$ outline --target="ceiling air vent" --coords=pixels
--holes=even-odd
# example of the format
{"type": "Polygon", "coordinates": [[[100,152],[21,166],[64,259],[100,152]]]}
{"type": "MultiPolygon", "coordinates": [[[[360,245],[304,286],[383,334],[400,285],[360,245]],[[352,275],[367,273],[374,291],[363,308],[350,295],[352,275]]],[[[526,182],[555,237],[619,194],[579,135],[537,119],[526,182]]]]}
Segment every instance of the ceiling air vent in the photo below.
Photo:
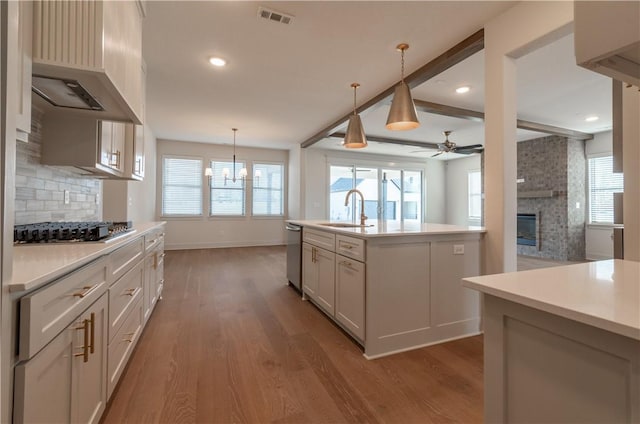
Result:
{"type": "Polygon", "coordinates": [[[258,17],[264,19],[271,21],[278,22],[284,24],[289,24],[293,21],[293,16],[289,15],[273,10],[262,7],[259,7],[258,12],[258,17]]]}

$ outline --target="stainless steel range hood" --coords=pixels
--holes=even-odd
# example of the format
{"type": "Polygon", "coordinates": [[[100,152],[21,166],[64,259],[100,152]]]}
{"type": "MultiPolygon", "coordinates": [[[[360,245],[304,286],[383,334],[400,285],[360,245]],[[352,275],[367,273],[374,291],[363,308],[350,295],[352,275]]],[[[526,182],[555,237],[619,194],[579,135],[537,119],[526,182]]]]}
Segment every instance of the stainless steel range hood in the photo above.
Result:
{"type": "Polygon", "coordinates": [[[49,77],[37,75],[32,75],[32,90],[52,105],[58,107],[98,111],[104,111],[104,108],[97,99],[92,96],[77,80],[49,77]]]}

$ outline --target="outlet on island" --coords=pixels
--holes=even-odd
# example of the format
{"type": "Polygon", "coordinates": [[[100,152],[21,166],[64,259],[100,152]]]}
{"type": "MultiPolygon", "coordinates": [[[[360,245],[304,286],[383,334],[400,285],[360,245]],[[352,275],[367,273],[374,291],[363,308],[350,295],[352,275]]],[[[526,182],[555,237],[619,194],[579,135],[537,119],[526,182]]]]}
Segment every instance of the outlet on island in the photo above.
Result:
{"type": "Polygon", "coordinates": [[[69,204],[70,202],[70,194],[69,190],[64,190],[64,204],[69,204]]]}
{"type": "Polygon", "coordinates": [[[456,255],[464,255],[464,244],[455,244],[453,247],[453,254],[456,255]]]}

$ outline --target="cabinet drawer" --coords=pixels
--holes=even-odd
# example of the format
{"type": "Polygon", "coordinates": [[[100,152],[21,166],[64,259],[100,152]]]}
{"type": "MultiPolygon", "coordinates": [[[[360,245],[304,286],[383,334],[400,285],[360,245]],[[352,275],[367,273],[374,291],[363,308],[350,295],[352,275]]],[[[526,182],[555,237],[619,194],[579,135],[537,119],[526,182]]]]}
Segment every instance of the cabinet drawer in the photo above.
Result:
{"type": "Polygon", "coordinates": [[[361,239],[340,235],[336,235],[336,253],[346,256],[359,261],[364,262],[365,260],[365,241],[361,239]]]}
{"type": "Polygon", "coordinates": [[[72,322],[84,310],[107,291],[107,258],[103,257],[87,265],[33,293],[25,296],[20,300],[19,359],[25,360],[30,358],[72,322]]]}
{"type": "Polygon", "coordinates": [[[139,298],[137,302],[127,316],[123,324],[117,332],[114,338],[110,343],[108,349],[108,370],[107,393],[107,398],[110,398],[127,363],[132,351],[135,346],[142,331],[143,313],[143,305],[142,298],[139,298]]]}
{"type": "Polygon", "coordinates": [[[114,284],[109,289],[109,340],[112,340],[133,306],[142,297],[144,270],[144,262],[141,261],[136,265],[114,284]]]}
{"type": "Polygon", "coordinates": [[[138,238],[126,245],[116,250],[109,255],[110,259],[110,284],[113,284],[138,262],[142,257],[144,250],[144,237],[138,237],[138,238]]]}
{"type": "Polygon", "coordinates": [[[163,243],[164,239],[164,227],[157,229],[150,232],[145,235],[145,252],[148,252],[155,248],[159,243],[163,243]]]}
{"type": "Polygon", "coordinates": [[[327,232],[310,229],[303,227],[303,241],[322,248],[329,250],[333,252],[335,248],[335,234],[327,232]]]}

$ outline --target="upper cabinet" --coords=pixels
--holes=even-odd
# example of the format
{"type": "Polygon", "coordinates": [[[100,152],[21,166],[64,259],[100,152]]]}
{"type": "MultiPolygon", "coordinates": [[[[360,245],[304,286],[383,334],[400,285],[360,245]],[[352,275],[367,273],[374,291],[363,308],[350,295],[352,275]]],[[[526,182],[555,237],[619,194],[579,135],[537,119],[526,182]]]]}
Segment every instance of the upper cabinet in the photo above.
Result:
{"type": "Polygon", "coordinates": [[[33,4],[33,90],[53,106],[71,108],[97,119],[129,122],[139,124],[143,122],[142,51],[142,20],[143,9],[138,1],[129,0],[119,1],[97,1],[35,0],[33,4]]]}
{"type": "Polygon", "coordinates": [[[577,64],[620,81],[640,87],[640,2],[634,1],[575,1],[574,7],[575,54],[577,64]]]}
{"type": "Polygon", "coordinates": [[[32,56],[33,4],[30,0],[17,2],[18,18],[18,52],[17,87],[18,91],[17,102],[16,126],[17,132],[17,139],[26,142],[31,131],[31,94],[32,56]]]}

